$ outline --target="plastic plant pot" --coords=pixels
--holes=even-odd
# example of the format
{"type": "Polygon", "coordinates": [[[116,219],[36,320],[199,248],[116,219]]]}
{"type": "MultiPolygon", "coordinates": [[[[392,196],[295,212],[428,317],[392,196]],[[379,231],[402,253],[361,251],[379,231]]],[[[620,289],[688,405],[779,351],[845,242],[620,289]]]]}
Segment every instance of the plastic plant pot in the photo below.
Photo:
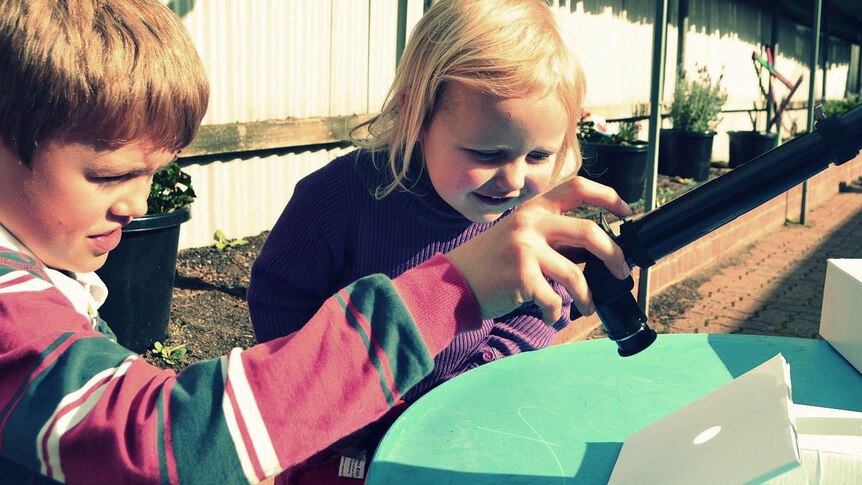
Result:
{"type": "Polygon", "coordinates": [[[675,175],[686,178],[691,178],[697,181],[704,181],[708,179],[711,162],[713,140],[715,135],[715,131],[703,131],[661,130],[659,148],[659,173],[666,175],[675,175]]]}
{"type": "Polygon", "coordinates": [[[583,149],[584,163],[580,171],[580,175],[608,186],[613,187],[625,202],[634,202],[643,198],[647,165],[648,146],[644,141],[629,145],[583,143],[583,149]]]}
{"type": "Polygon", "coordinates": [[[777,146],[777,133],[765,133],[754,131],[728,131],[729,143],[729,160],[728,167],[734,168],[753,159],[777,146]]]}
{"type": "Polygon", "coordinates": [[[138,353],[144,353],[157,341],[164,341],[167,335],[167,325],[169,320],[178,248],[180,224],[190,219],[190,208],[186,206],[171,213],[148,215],[135,219],[124,228],[120,245],[110,252],[105,265],[96,272],[108,287],[108,299],[99,310],[100,315],[114,332],[120,344],[138,353]]]}

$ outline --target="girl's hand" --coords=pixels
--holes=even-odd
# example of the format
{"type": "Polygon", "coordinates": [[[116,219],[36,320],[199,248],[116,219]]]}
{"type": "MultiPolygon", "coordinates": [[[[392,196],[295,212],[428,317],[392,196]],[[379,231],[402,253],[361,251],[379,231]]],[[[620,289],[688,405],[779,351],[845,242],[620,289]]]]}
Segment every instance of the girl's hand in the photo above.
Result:
{"type": "Polygon", "coordinates": [[[574,177],[526,203],[498,224],[448,253],[447,257],[461,271],[475,295],[484,319],[505,315],[527,301],[533,301],[543,310],[543,320],[550,325],[556,322],[562,315],[562,300],[545,278],[549,277],[566,287],[581,315],[591,315],[595,310],[590,292],[580,267],[560,253],[582,248],[601,258],[612,274],[622,279],[630,275],[630,271],[621,250],[595,222],[561,215],[566,211],[588,204],[604,208],[618,216],[630,215],[630,209],[613,189],[581,177],[574,177]]]}

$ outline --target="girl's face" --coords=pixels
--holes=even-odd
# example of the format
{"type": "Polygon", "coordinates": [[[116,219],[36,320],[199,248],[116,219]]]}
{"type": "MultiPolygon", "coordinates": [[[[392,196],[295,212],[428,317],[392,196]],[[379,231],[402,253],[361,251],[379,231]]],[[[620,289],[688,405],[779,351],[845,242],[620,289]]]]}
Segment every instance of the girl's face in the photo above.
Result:
{"type": "Polygon", "coordinates": [[[519,98],[499,98],[486,95],[475,89],[459,83],[449,83],[441,93],[437,108],[420,135],[420,144],[429,176],[436,191],[447,203],[472,222],[485,223],[498,219],[505,211],[522,203],[548,187],[564,138],[568,121],[564,106],[555,96],[519,98]]]}

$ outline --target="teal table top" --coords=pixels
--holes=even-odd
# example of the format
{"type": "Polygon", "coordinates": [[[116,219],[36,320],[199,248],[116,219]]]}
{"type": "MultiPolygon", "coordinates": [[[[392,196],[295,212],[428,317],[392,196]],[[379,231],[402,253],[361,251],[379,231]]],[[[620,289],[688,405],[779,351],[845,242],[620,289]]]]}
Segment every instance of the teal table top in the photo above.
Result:
{"type": "Polygon", "coordinates": [[[408,408],[387,433],[372,460],[367,484],[496,484],[500,483],[549,484],[553,483],[606,484],[626,437],[714,390],[781,352],[790,365],[793,399],[796,403],[858,411],[862,411],[862,376],[823,340],[743,335],[670,335],[660,335],[654,345],[633,357],[619,358],[615,344],[607,339],[570,343],[506,358],[472,370],[436,388],[408,408]]]}

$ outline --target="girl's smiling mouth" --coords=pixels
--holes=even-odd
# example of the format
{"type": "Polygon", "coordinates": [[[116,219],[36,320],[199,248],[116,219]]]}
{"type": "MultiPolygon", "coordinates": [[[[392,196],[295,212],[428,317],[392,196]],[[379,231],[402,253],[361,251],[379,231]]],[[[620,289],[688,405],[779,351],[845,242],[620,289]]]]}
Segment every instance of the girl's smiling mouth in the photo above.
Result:
{"type": "Polygon", "coordinates": [[[474,193],[473,194],[479,201],[488,206],[498,207],[503,206],[509,205],[516,202],[519,198],[518,197],[504,196],[491,196],[474,193]]]}

